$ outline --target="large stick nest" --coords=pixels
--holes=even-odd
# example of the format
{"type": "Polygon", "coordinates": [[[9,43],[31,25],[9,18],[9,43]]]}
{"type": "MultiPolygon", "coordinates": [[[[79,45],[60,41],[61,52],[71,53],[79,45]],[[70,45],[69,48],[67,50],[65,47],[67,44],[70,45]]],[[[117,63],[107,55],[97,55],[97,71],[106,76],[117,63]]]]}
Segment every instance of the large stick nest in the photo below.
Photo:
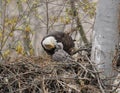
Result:
{"type": "Polygon", "coordinates": [[[55,62],[50,59],[50,58],[43,57],[39,56],[41,57],[22,57],[18,58],[11,62],[5,62],[0,64],[0,93],[100,93],[100,89],[99,87],[100,85],[97,80],[97,72],[95,72],[90,61],[86,60],[86,58],[78,58],[80,59],[76,62],[71,62],[66,63],[62,62],[55,62]]]}

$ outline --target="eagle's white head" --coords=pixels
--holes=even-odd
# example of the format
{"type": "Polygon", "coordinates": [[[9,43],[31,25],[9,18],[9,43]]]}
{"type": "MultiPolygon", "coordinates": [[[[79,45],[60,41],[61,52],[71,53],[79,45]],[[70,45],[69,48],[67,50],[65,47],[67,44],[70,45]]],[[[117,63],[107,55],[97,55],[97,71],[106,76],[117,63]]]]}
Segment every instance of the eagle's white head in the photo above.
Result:
{"type": "Polygon", "coordinates": [[[51,49],[56,47],[57,42],[55,38],[52,36],[48,36],[50,37],[46,37],[43,41],[42,43],[45,49],[51,50],[51,49]]]}

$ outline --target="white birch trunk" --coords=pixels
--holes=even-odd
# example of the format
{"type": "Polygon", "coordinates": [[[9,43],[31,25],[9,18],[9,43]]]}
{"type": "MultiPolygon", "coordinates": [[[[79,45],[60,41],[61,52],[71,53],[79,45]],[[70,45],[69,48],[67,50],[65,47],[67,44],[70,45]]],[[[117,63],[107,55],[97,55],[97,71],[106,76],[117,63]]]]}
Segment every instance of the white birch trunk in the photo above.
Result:
{"type": "MultiPolygon", "coordinates": [[[[118,48],[118,42],[119,32],[118,28],[119,6],[120,0],[99,0],[98,2],[96,18],[94,28],[93,41],[92,54],[91,58],[94,63],[95,61],[95,63],[97,66],[98,71],[102,71],[102,73],[100,75],[102,79],[105,79],[109,77],[109,78],[116,75],[116,73],[112,66],[112,60],[113,60],[116,49],[117,46],[118,48]]],[[[108,82],[104,82],[107,83],[108,85],[108,82]]]]}

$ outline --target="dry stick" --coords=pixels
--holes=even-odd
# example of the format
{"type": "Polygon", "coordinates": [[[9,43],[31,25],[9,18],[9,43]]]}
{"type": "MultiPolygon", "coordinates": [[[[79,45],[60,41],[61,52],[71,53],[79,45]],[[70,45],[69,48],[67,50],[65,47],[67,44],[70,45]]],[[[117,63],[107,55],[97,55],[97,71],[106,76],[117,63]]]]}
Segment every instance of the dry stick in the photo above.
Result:
{"type": "MultiPolygon", "coordinates": [[[[37,85],[36,84],[35,80],[34,79],[31,83],[31,87],[33,87],[32,93],[36,93],[35,90],[38,89],[39,89],[40,93],[41,93],[41,91],[37,85]]],[[[44,91],[44,93],[45,93],[45,92],[44,91]]]]}
{"type": "Polygon", "coordinates": [[[69,84],[67,84],[64,82],[57,80],[64,88],[64,85],[68,87],[77,91],[78,92],[80,92],[80,90],[75,87],[71,87],[73,86],[69,84]]]}
{"type": "MultiPolygon", "coordinates": [[[[102,93],[105,93],[105,91],[102,86],[101,81],[99,77],[99,75],[100,74],[96,73],[97,80],[99,85],[99,87],[102,93]]],[[[88,57],[87,55],[86,57],[92,66],[95,72],[97,72],[96,68],[92,63],[92,62],[88,57]]]]}
{"type": "Polygon", "coordinates": [[[81,48],[71,53],[71,55],[73,55],[79,52],[84,50],[85,51],[89,50],[86,48],[81,48]]]}
{"type": "Polygon", "coordinates": [[[23,91],[29,88],[29,86],[26,86],[26,87],[19,89],[13,91],[13,93],[20,92],[18,91],[23,91]]]}
{"type": "Polygon", "coordinates": [[[119,88],[120,88],[120,81],[116,86],[116,88],[112,91],[110,92],[113,93],[119,88]]]}
{"type": "Polygon", "coordinates": [[[71,55],[73,55],[79,52],[84,50],[85,51],[90,51],[91,49],[91,44],[87,44],[84,46],[82,46],[78,49],[72,52],[71,55]]]}
{"type": "MultiPolygon", "coordinates": [[[[21,88],[21,83],[19,79],[18,80],[18,86],[20,90],[21,88]]],[[[19,92],[20,93],[22,93],[21,89],[19,92]]]]}

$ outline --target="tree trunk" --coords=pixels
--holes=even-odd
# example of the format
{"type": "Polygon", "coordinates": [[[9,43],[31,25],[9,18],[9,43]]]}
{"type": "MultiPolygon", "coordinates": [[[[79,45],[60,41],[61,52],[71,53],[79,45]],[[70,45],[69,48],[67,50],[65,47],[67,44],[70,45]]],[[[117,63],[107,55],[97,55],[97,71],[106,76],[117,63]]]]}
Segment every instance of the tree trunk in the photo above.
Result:
{"type": "Polygon", "coordinates": [[[77,27],[77,31],[78,30],[83,41],[86,46],[89,42],[86,36],[81,22],[80,21],[77,10],[76,11],[75,2],[74,0],[70,0],[71,9],[72,11],[72,15],[75,19],[77,27]]]}
{"type": "Polygon", "coordinates": [[[111,84],[112,82],[112,80],[107,78],[115,77],[114,76],[116,75],[116,71],[114,69],[112,65],[112,60],[114,59],[115,53],[118,50],[116,50],[118,47],[118,43],[119,31],[118,26],[119,10],[119,6],[120,0],[100,0],[98,1],[97,10],[96,18],[95,22],[93,36],[93,42],[92,53],[92,57],[91,55],[92,62],[95,62],[97,70],[100,72],[103,72],[100,75],[101,79],[103,79],[105,80],[105,84],[111,84]]]}

